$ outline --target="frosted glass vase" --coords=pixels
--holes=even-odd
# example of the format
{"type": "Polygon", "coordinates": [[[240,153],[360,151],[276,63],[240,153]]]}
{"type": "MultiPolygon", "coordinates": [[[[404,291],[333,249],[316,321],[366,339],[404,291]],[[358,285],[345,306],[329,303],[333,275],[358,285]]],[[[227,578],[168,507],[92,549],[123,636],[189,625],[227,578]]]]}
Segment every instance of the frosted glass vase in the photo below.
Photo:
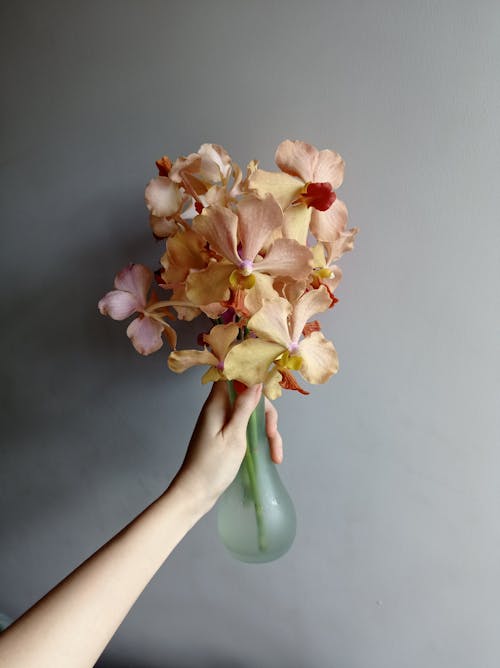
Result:
{"type": "MultiPolygon", "coordinates": [[[[247,447],[244,459],[235,479],[218,501],[217,517],[218,531],[221,540],[232,556],[241,561],[250,563],[269,562],[277,559],[287,552],[294,541],[296,530],[296,516],[293,503],[279,476],[276,465],[271,460],[265,424],[265,415],[264,394],[251,416],[247,428],[247,447]]],[[[235,395],[233,385],[229,382],[229,391],[232,401],[235,395]]]]}

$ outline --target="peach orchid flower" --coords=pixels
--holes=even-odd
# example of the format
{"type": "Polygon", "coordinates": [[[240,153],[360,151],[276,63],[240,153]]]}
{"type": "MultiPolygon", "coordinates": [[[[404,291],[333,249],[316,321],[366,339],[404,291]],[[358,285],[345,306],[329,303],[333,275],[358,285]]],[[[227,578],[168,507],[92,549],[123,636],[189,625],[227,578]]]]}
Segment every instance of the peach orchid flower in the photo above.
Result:
{"type": "Polygon", "coordinates": [[[148,296],[153,278],[153,272],[142,264],[131,264],[116,275],[114,283],[115,290],[109,292],[98,302],[98,308],[101,314],[110,316],[113,320],[124,320],[135,312],[140,315],[128,325],[127,334],[136,350],[143,355],[148,355],[160,349],[163,345],[162,334],[166,336],[173,349],[176,344],[176,332],[168,323],[164,322],[163,317],[172,317],[167,307],[154,308],[158,299],[153,289],[148,300],[148,296]]]}
{"type": "Polygon", "coordinates": [[[207,241],[212,249],[221,256],[222,260],[210,262],[204,270],[191,272],[186,280],[186,295],[195,304],[229,300],[230,287],[249,289],[253,287],[262,274],[274,276],[285,276],[298,281],[309,274],[312,268],[312,256],[311,251],[294,240],[280,238],[270,244],[263,258],[260,254],[273,231],[282,226],[283,216],[281,208],[272,195],[268,194],[263,198],[250,195],[240,200],[235,209],[236,213],[229,209],[215,205],[209,207],[193,221],[193,229],[207,241]]]}
{"type": "Polygon", "coordinates": [[[248,329],[258,338],[248,338],[232,348],[227,354],[224,369],[226,377],[230,380],[236,379],[248,385],[264,382],[274,387],[272,398],[277,396],[276,380],[279,373],[282,378],[291,375],[290,371],[298,371],[305,380],[312,384],[321,384],[338,371],[338,357],[332,342],[327,340],[316,326],[301,339],[307,321],[315,314],[327,310],[331,305],[331,298],[325,286],[321,286],[317,289],[306,292],[292,305],[287,299],[279,297],[271,301],[267,301],[247,322],[248,329]],[[269,372],[269,366],[274,362],[277,368],[269,372]]]}
{"type": "Polygon", "coordinates": [[[238,336],[239,328],[236,324],[231,323],[224,325],[215,325],[208,334],[203,334],[203,341],[212,349],[196,350],[184,350],[171,352],[168,359],[168,365],[171,370],[177,373],[181,373],[190,368],[196,365],[208,365],[209,369],[205,373],[202,378],[202,383],[212,382],[225,379],[224,370],[224,361],[227,353],[238,336]]]}
{"type": "Polygon", "coordinates": [[[303,242],[308,226],[318,241],[333,241],[337,230],[346,224],[347,218],[347,209],[344,203],[338,199],[335,192],[342,184],[345,164],[341,156],[336,152],[329,150],[319,150],[306,142],[286,140],[279,145],[275,154],[275,162],[282,172],[278,173],[256,169],[250,177],[250,186],[260,194],[267,192],[273,193],[285,212],[288,206],[294,207],[293,225],[291,234],[303,242]],[[310,211],[310,217],[305,214],[306,210],[310,211]]]}

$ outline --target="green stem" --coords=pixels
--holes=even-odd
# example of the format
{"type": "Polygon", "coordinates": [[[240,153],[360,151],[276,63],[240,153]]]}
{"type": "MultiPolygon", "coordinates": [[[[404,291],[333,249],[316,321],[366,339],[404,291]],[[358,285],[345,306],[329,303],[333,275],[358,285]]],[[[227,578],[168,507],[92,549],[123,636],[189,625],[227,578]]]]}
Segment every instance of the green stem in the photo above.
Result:
{"type": "Polygon", "coordinates": [[[266,544],[263,507],[260,497],[260,492],[257,480],[256,471],[256,451],[259,446],[258,437],[258,421],[257,412],[258,408],[256,408],[250,417],[247,432],[247,446],[244,460],[247,468],[255,508],[258,534],[258,539],[259,549],[263,552],[266,548],[266,544]]]}
{"type": "MultiPolygon", "coordinates": [[[[247,429],[247,445],[243,462],[247,472],[249,481],[251,494],[255,509],[258,537],[258,545],[260,551],[265,551],[267,544],[265,533],[263,506],[260,497],[260,493],[257,478],[257,458],[257,450],[259,446],[259,440],[258,417],[257,412],[260,408],[257,407],[250,416],[247,429]]],[[[229,394],[232,404],[236,396],[236,393],[232,382],[229,382],[229,394]]]]}

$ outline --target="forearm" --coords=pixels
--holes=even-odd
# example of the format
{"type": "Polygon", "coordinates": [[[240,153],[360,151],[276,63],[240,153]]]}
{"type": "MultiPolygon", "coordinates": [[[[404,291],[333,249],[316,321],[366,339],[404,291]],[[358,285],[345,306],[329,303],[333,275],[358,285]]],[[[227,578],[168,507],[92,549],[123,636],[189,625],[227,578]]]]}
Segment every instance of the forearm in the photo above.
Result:
{"type": "Polygon", "coordinates": [[[204,500],[195,498],[175,482],[169,489],[120,532],[69,575],[0,636],[0,668],[88,668],[93,666],[133,604],[170,553],[188,531],[211,507],[204,500]]]}

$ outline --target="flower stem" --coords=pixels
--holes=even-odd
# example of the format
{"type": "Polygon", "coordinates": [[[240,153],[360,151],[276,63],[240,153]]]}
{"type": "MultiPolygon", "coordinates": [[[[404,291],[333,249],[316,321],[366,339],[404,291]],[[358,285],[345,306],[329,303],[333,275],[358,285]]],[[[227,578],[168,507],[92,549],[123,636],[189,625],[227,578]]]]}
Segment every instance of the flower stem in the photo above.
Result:
{"type": "Polygon", "coordinates": [[[260,497],[260,492],[257,480],[256,469],[256,461],[257,449],[259,446],[258,415],[257,417],[258,406],[251,415],[249,419],[247,433],[247,446],[244,460],[248,473],[255,508],[257,525],[259,550],[264,551],[266,547],[263,506],[260,497]]]}
{"type": "MultiPolygon", "coordinates": [[[[255,509],[257,527],[259,551],[264,551],[267,546],[265,532],[263,507],[257,477],[257,456],[259,445],[258,411],[263,408],[259,403],[250,416],[247,429],[247,445],[242,466],[244,466],[248,475],[249,485],[252,498],[255,509]]],[[[233,383],[229,381],[229,395],[232,404],[236,396],[236,392],[233,383]]]]}

